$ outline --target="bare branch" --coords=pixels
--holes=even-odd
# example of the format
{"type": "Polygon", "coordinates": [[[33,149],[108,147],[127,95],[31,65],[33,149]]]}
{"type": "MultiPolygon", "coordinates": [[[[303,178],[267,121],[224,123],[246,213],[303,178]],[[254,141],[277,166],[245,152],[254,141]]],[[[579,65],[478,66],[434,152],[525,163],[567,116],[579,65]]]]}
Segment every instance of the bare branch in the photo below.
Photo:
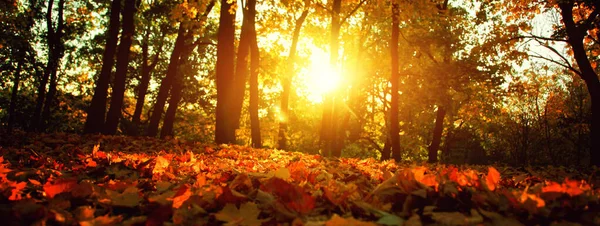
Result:
{"type": "Polygon", "coordinates": [[[527,54],[531,57],[542,59],[556,64],[570,70],[571,71],[579,75],[581,74],[581,72],[573,67],[566,64],[564,64],[553,59],[539,55],[537,55],[527,54]]]}
{"type": "Polygon", "coordinates": [[[506,42],[515,40],[526,39],[532,39],[549,41],[566,42],[568,41],[565,39],[554,38],[548,37],[538,36],[530,34],[531,35],[516,36],[506,40],[506,42]]]}
{"type": "Polygon", "coordinates": [[[346,22],[348,18],[354,14],[366,1],[367,0],[362,0],[355,6],[356,7],[351,10],[353,11],[351,11],[341,20],[340,25],[342,25],[346,22]]]}
{"type": "Polygon", "coordinates": [[[548,49],[554,53],[561,58],[564,62],[564,63],[570,67],[572,67],[572,66],[567,58],[557,51],[555,48],[545,44],[538,40],[535,40],[542,46],[548,49]]]}
{"type": "Polygon", "coordinates": [[[317,6],[325,10],[329,13],[331,14],[332,12],[333,14],[332,10],[323,5],[320,1],[319,3],[316,3],[317,6]]]}

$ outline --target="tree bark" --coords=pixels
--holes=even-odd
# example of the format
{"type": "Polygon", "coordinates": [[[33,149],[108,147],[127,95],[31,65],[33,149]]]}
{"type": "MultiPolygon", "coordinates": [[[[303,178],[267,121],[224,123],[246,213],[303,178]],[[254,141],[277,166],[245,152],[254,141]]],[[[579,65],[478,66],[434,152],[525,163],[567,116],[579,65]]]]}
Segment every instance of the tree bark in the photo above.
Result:
{"type": "Polygon", "coordinates": [[[122,12],[122,30],[120,42],[118,47],[118,51],[115,76],[113,86],[113,90],[111,96],[110,108],[107,114],[106,123],[104,127],[104,133],[112,135],[116,134],[120,120],[122,116],[122,110],[126,85],[127,71],[130,59],[129,57],[130,53],[130,49],[135,31],[134,17],[137,10],[136,7],[136,0],[125,0],[124,9],[122,12]]]}
{"type": "MultiPolygon", "coordinates": [[[[325,154],[332,156],[335,145],[333,141],[335,138],[335,134],[336,129],[334,124],[335,120],[334,112],[336,97],[336,93],[332,92],[324,95],[322,121],[320,139],[320,143],[325,154]]],[[[337,69],[337,65],[339,46],[339,36],[341,24],[340,18],[341,6],[342,0],[334,0],[331,15],[331,23],[330,46],[330,65],[333,69],[337,69]]]]}
{"type": "Polygon", "coordinates": [[[287,134],[289,118],[289,99],[292,79],[295,72],[294,67],[295,67],[296,51],[301,28],[309,12],[308,10],[304,10],[301,15],[296,21],[293,33],[292,41],[288,58],[288,63],[289,73],[287,73],[288,76],[283,77],[282,81],[283,91],[282,89],[281,99],[280,114],[283,116],[280,120],[279,126],[278,143],[278,148],[283,150],[287,149],[287,134]]]}
{"type": "Polygon", "coordinates": [[[562,19],[565,26],[568,38],[567,41],[572,48],[574,57],[580,70],[579,76],[584,80],[591,98],[591,106],[592,112],[590,132],[591,147],[590,150],[590,164],[597,166],[600,166],[600,81],[597,74],[591,64],[586,52],[583,42],[583,40],[589,28],[584,24],[578,25],[574,22],[573,15],[573,10],[574,2],[572,1],[559,3],[562,19]]]}
{"type": "Polygon", "coordinates": [[[258,80],[259,72],[259,61],[260,57],[259,52],[257,41],[257,37],[255,25],[256,4],[256,0],[248,0],[247,5],[248,11],[247,9],[249,24],[250,22],[250,53],[251,59],[250,69],[249,92],[249,110],[251,125],[251,133],[252,147],[257,148],[262,148],[262,143],[260,127],[260,121],[258,113],[260,99],[259,98],[258,80]]]}
{"type": "Polygon", "coordinates": [[[18,100],[18,93],[21,77],[21,73],[22,67],[24,60],[22,57],[18,62],[16,70],[14,74],[13,82],[13,86],[11,92],[11,96],[10,103],[8,111],[8,116],[7,129],[8,133],[11,133],[13,129],[15,121],[15,111],[18,100]]]}
{"type": "Polygon", "coordinates": [[[103,55],[102,67],[98,79],[97,79],[93,97],[90,106],[86,112],[88,113],[84,127],[84,133],[101,133],[105,120],[106,104],[110,79],[114,62],[114,57],[117,47],[120,19],[119,17],[121,9],[121,0],[113,0],[111,4],[110,17],[106,45],[103,55]]]}
{"type": "Polygon", "coordinates": [[[151,73],[154,69],[158,62],[160,53],[162,50],[162,43],[155,52],[155,53],[151,61],[149,63],[149,53],[148,49],[149,43],[149,32],[146,33],[142,42],[142,64],[140,84],[137,88],[137,94],[136,105],[132,119],[132,123],[136,126],[136,130],[134,130],[135,136],[139,132],[137,129],[139,126],[141,119],[141,115],[144,107],[145,99],[149,85],[151,77],[151,73]]]}
{"type": "Polygon", "coordinates": [[[157,135],[158,131],[159,124],[162,117],[168,96],[171,89],[172,84],[176,78],[178,71],[181,53],[185,45],[186,34],[185,29],[183,23],[179,27],[178,35],[175,42],[174,48],[171,54],[166,76],[162,79],[158,94],[156,100],[156,102],[153,108],[146,134],[148,136],[153,137],[157,135]]]}
{"type": "Polygon", "coordinates": [[[64,45],[62,40],[64,27],[64,8],[65,0],[59,0],[58,5],[58,12],[56,29],[54,26],[52,16],[53,5],[54,1],[49,0],[46,16],[47,31],[48,57],[47,65],[42,79],[38,88],[38,98],[34,112],[33,119],[33,124],[32,128],[37,131],[43,131],[46,129],[51,113],[51,107],[55,98],[57,81],[57,72],[60,61],[64,54],[64,45]],[[46,85],[50,78],[50,87],[46,96],[46,85]]]}
{"type": "MultiPolygon", "coordinates": [[[[184,78],[186,75],[180,71],[176,77],[172,88],[171,95],[169,99],[169,105],[166,111],[162,129],[161,128],[160,138],[164,138],[168,136],[173,136],[173,127],[176,114],[180,102],[182,98],[182,94],[184,87],[184,78]]],[[[190,55],[185,54],[181,57],[185,59],[190,55]]]]}
{"type": "Polygon", "coordinates": [[[401,160],[400,139],[399,136],[399,126],[398,115],[399,107],[398,103],[399,99],[398,90],[398,50],[399,28],[399,4],[395,0],[392,4],[392,36],[390,44],[391,50],[391,75],[390,79],[391,87],[391,105],[389,110],[390,120],[390,136],[392,157],[398,162],[401,160]]]}
{"type": "MultiPolygon", "coordinates": [[[[185,88],[185,79],[188,75],[184,73],[180,66],[178,68],[177,73],[174,79],[171,90],[171,94],[169,100],[169,105],[165,114],[163,125],[160,135],[161,138],[164,138],[168,136],[173,136],[174,132],[173,131],[174,122],[178,107],[180,102],[182,98],[183,89],[185,88]]],[[[196,47],[196,45],[192,45],[191,47],[184,47],[179,60],[179,65],[185,65],[189,62],[189,57],[196,47]]]]}
{"type": "MultiPolygon", "coordinates": [[[[232,119],[234,123],[232,130],[239,129],[240,122],[244,99],[245,99],[246,82],[248,78],[249,71],[248,66],[248,57],[250,53],[251,31],[251,20],[249,10],[245,9],[244,10],[243,20],[242,24],[240,38],[238,47],[237,56],[235,67],[234,87],[232,91],[233,99],[231,111],[232,113],[232,119]]],[[[248,0],[246,5],[248,5],[250,0],[248,0]]]]}
{"type": "Polygon", "coordinates": [[[232,6],[227,0],[221,0],[220,18],[219,22],[217,50],[216,75],[217,97],[216,117],[215,142],[219,144],[235,143],[235,130],[233,130],[235,123],[229,108],[233,106],[232,99],[234,76],[234,54],[235,16],[235,12],[230,13],[229,11],[232,6]]]}
{"type": "Polygon", "coordinates": [[[428,162],[430,163],[434,163],[438,161],[438,156],[437,156],[440,146],[443,129],[443,123],[446,113],[446,109],[442,106],[438,106],[438,109],[436,114],[435,125],[433,131],[433,136],[432,141],[428,148],[428,162]]]}

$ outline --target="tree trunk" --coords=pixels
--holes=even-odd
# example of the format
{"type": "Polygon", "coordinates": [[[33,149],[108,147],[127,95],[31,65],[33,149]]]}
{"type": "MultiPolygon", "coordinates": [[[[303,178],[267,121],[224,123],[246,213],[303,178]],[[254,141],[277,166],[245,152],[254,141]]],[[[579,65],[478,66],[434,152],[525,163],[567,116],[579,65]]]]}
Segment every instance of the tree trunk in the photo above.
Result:
{"type": "MultiPolygon", "coordinates": [[[[336,129],[334,125],[334,111],[336,99],[336,93],[332,92],[324,95],[322,120],[320,140],[324,152],[331,156],[333,154],[335,134],[336,129]]],[[[331,23],[330,46],[330,67],[335,70],[337,68],[337,64],[339,47],[339,36],[341,24],[340,18],[341,6],[342,0],[333,0],[333,7],[331,13],[331,23]]]]}
{"type": "Polygon", "coordinates": [[[391,87],[391,105],[389,110],[390,120],[390,136],[392,157],[398,162],[401,160],[400,139],[399,136],[399,126],[398,115],[399,107],[398,103],[399,99],[398,90],[398,49],[399,27],[399,7],[398,3],[394,1],[392,4],[392,36],[390,44],[391,50],[391,75],[390,79],[391,87]]]}
{"type": "MultiPolygon", "coordinates": [[[[185,82],[185,79],[188,75],[183,72],[185,71],[180,68],[182,67],[178,67],[177,73],[174,79],[171,90],[171,94],[169,100],[169,105],[166,112],[164,117],[163,126],[161,130],[160,137],[164,138],[168,136],[173,136],[174,132],[173,131],[174,122],[178,107],[181,100],[185,82]]],[[[184,65],[188,64],[189,58],[191,54],[195,48],[196,44],[191,47],[184,47],[179,60],[179,65],[184,65]]]]}
{"type": "Polygon", "coordinates": [[[437,157],[438,151],[440,147],[441,140],[443,129],[443,123],[446,112],[445,108],[442,106],[438,106],[438,108],[435,121],[435,125],[433,131],[433,136],[432,141],[429,147],[428,148],[428,162],[430,163],[434,163],[438,161],[437,157]]]}
{"type": "Polygon", "coordinates": [[[234,78],[234,54],[235,16],[235,12],[230,13],[229,10],[232,6],[228,0],[221,0],[220,18],[219,22],[217,51],[216,74],[217,98],[216,117],[215,142],[219,144],[234,143],[235,141],[234,119],[230,111],[233,106],[232,101],[232,97],[234,78]]]}
{"type": "MultiPolygon", "coordinates": [[[[237,56],[235,67],[234,87],[232,91],[233,99],[233,105],[231,109],[232,114],[232,118],[234,124],[232,130],[239,129],[241,113],[245,96],[246,84],[248,77],[249,72],[248,65],[248,57],[250,52],[251,26],[250,18],[250,14],[247,9],[244,9],[243,21],[242,24],[240,38],[238,47],[237,56]]],[[[249,4],[249,1],[246,3],[249,4]]]]}
{"type": "Polygon", "coordinates": [[[22,58],[21,58],[18,63],[16,70],[14,74],[13,85],[11,92],[11,96],[10,103],[8,111],[8,122],[7,129],[8,133],[11,133],[13,129],[15,121],[15,111],[18,99],[18,93],[21,77],[21,72],[24,59],[22,58]]]}
{"type": "Polygon", "coordinates": [[[592,112],[590,132],[591,147],[590,150],[590,164],[597,166],[600,166],[600,81],[597,74],[591,64],[586,52],[583,42],[584,37],[587,33],[588,28],[583,25],[578,26],[574,21],[573,16],[573,10],[574,2],[572,1],[559,3],[563,22],[565,26],[568,38],[567,41],[572,48],[574,57],[581,72],[579,73],[580,77],[584,80],[591,98],[591,106],[592,112]]]}
{"type": "Polygon", "coordinates": [[[122,110],[126,85],[127,71],[129,63],[130,48],[133,40],[133,36],[135,31],[134,16],[137,10],[136,7],[136,0],[125,0],[125,5],[122,14],[123,21],[122,24],[122,32],[118,50],[115,75],[111,97],[110,109],[107,114],[106,123],[104,127],[104,133],[112,135],[116,134],[119,122],[122,115],[122,110]]]}
{"type": "Polygon", "coordinates": [[[391,142],[389,138],[387,138],[383,148],[381,152],[381,161],[390,159],[391,151],[391,142]]]}
{"type": "Polygon", "coordinates": [[[149,85],[151,77],[151,73],[154,69],[158,62],[160,53],[162,50],[162,43],[155,52],[153,59],[149,63],[149,54],[148,50],[149,40],[149,32],[146,33],[142,42],[142,64],[140,84],[137,88],[137,94],[136,105],[132,119],[132,123],[136,128],[133,135],[137,135],[139,133],[138,129],[141,119],[141,115],[144,107],[145,99],[149,85]]]}
{"type": "Polygon", "coordinates": [[[260,99],[259,98],[258,80],[259,72],[259,59],[260,59],[258,46],[257,41],[257,36],[255,26],[256,0],[248,0],[247,4],[248,12],[248,20],[250,24],[250,48],[251,62],[250,69],[249,92],[249,110],[251,125],[251,133],[252,147],[257,148],[262,148],[262,143],[260,127],[260,122],[258,112],[260,99]]]}
{"type": "Polygon", "coordinates": [[[146,134],[148,136],[153,137],[157,135],[158,131],[159,124],[162,117],[168,96],[171,89],[172,84],[176,78],[175,77],[177,76],[181,53],[185,45],[186,33],[183,23],[181,23],[179,28],[178,35],[175,42],[174,48],[171,54],[166,76],[162,79],[158,94],[156,100],[156,102],[153,108],[146,134]]]}
{"type": "Polygon", "coordinates": [[[54,70],[51,72],[50,79],[50,84],[49,88],[48,93],[44,102],[44,106],[40,123],[39,130],[41,131],[45,131],[50,121],[52,107],[55,106],[57,89],[57,84],[58,80],[57,76],[57,72],[58,71],[54,70]]]}
{"type": "Polygon", "coordinates": [[[280,120],[279,126],[278,143],[278,148],[283,150],[287,149],[287,134],[289,118],[289,99],[291,84],[295,71],[294,67],[295,67],[296,50],[301,28],[309,12],[308,10],[304,10],[301,15],[296,21],[293,33],[292,41],[289,55],[288,60],[288,69],[289,73],[282,80],[282,84],[283,88],[281,96],[281,100],[280,113],[283,116],[280,120]]]}
{"type": "Polygon", "coordinates": [[[48,32],[47,38],[48,50],[48,58],[46,70],[42,81],[40,81],[40,87],[38,87],[38,102],[34,111],[33,125],[33,129],[43,131],[46,129],[51,113],[51,107],[55,98],[57,81],[57,72],[60,60],[64,54],[64,45],[62,40],[64,25],[64,8],[65,0],[59,0],[58,5],[58,11],[56,29],[53,24],[52,13],[54,0],[49,0],[46,16],[46,20],[48,32]],[[46,84],[50,78],[50,86],[47,95],[45,94],[46,84]]]}
{"type": "Polygon", "coordinates": [[[111,4],[110,17],[106,45],[103,55],[102,67],[98,79],[97,79],[93,97],[90,106],[87,111],[87,116],[84,128],[84,133],[101,133],[104,126],[106,108],[106,104],[110,79],[114,62],[114,56],[116,51],[119,31],[119,17],[121,9],[121,0],[113,0],[111,4]]]}
{"type": "MultiPolygon", "coordinates": [[[[160,137],[164,138],[168,136],[173,136],[173,127],[176,114],[180,102],[182,98],[182,94],[184,87],[184,78],[186,75],[179,70],[178,75],[175,79],[172,89],[171,95],[169,99],[169,105],[165,114],[165,117],[163,122],[163,126],[161,130],[160,137]]],[[[185,56],[186,59],[189,56],[185,56]]]]}

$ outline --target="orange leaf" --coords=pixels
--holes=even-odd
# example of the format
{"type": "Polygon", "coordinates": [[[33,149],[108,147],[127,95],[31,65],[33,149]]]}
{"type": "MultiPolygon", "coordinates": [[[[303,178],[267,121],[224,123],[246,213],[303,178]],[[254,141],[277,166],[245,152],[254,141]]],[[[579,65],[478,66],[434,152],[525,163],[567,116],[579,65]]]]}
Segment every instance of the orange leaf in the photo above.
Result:
{"type": "Polygon", "coordinates": [[[70,192],[77,184],[77,180],[75,179],[59,179],[50,184],[50,181],[46,182],[43,187],[44,191],[49,198],[53,198],[56,195],[65,192],[70,192]]]}
{"type": "Polygon", "coordinates": [[[27,183],[25,182],[15,183],[17,182],[12,182],[10,183],[14,183],[10,186],[13,187],[12,192],[11,190],[11,195],[8,199],[14,201],[22,199],[22,191],[25,187],[27,183]]]}
{"type": "Polygon", "coordinates": [[[184,186],[180,187],[178,191],[175,195],[173,199],[173,205],[172,203],[173,208],[177,209],[178,208],[187,200],[188,200],[192,193],[190,190],[190,187],[187,185],[182,185],[184,186]]]}
{"type": "Polygon", "coordinates": [[[501,177],[499,172],[493,167],[489,167],[488,172],[486,179],[486,184],[488,188],[490,191],[494,191],[499,182],[501,177]]]}

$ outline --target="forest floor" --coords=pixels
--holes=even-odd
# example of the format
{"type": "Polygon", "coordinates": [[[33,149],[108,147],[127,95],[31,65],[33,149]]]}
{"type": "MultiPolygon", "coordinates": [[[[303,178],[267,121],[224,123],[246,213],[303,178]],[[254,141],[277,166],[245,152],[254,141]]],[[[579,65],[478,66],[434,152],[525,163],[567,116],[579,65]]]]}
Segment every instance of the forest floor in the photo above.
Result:
{"type": "Polygon", "coordinates": [[[596,167],[578,171],[561,167],[529,167],[471,166],[399,164],[368,159],[325,158],[320,156],[274,150],[258,149],[236,146],[219,146],[149,138],[93,135],[13,133],[0,135],[0,215],[3,225],[286,225],[600,225],[600,186],[596,167]]]}

